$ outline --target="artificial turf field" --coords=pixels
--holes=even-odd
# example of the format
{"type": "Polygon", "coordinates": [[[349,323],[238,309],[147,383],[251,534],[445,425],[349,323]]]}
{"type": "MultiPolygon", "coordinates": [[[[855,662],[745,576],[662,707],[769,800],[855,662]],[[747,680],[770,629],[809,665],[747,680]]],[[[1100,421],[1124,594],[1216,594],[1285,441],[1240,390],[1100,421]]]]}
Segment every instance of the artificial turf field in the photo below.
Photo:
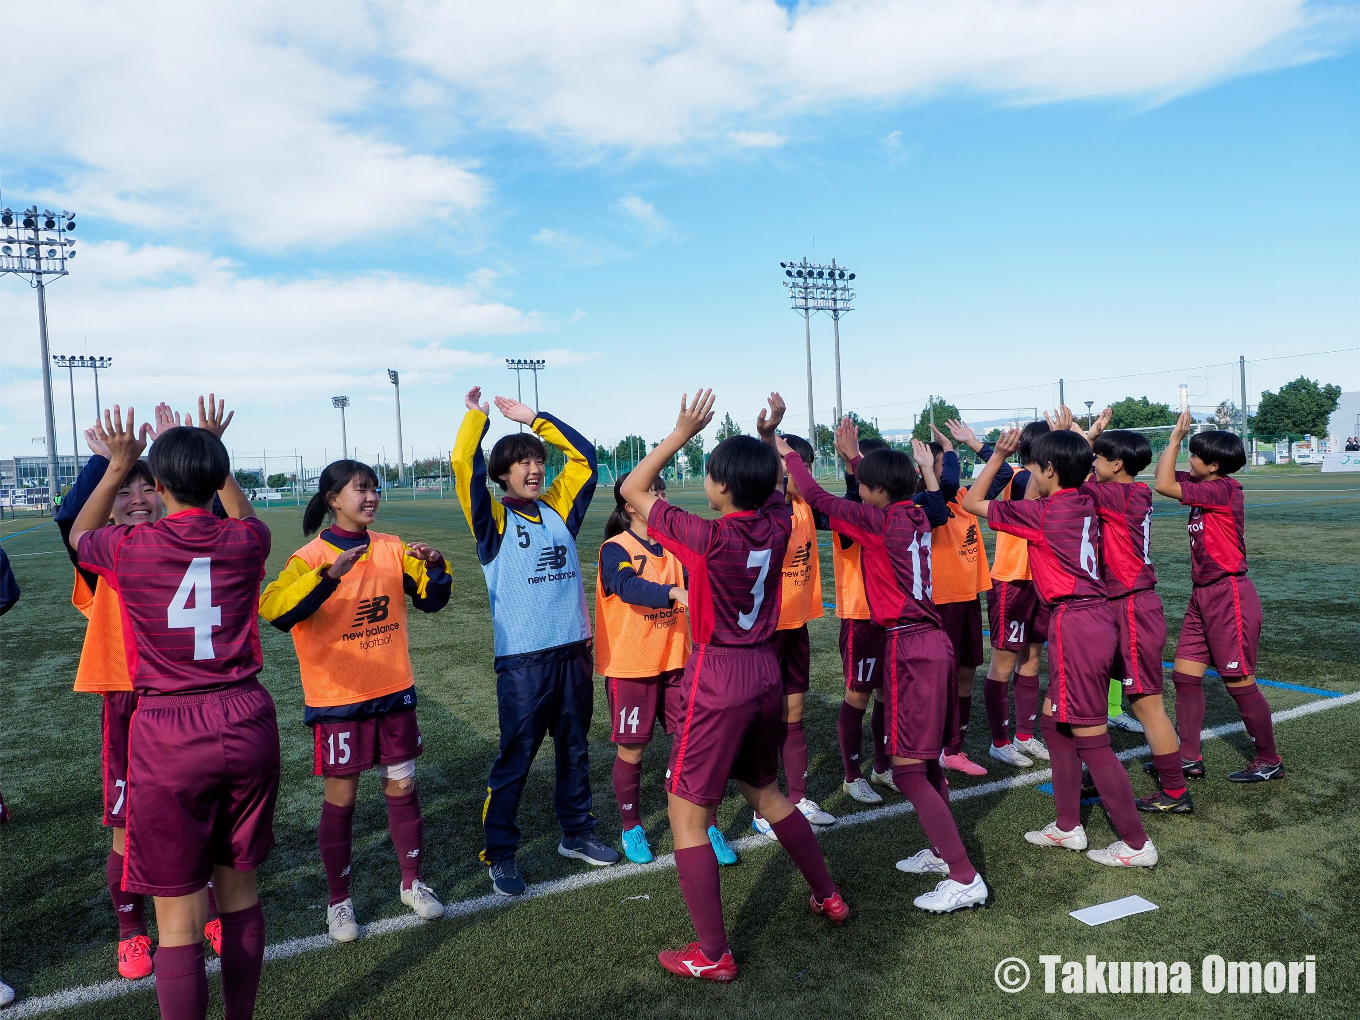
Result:
{"type": "MultiPolygon", "coordinates": [[[[673,869],[594,869],[559,856],[552,804],[552,751],[547,742],[533,770],[521,813],[520,867],[531,884],[583,876],[588,884],[561,883],[535,899],[489,904],[478,819],[498,735],[488,602],[470,534],[455,500],[384,503],[377,529],[436,544],[452,562],[454,599],[438,616],[412,614],[410,638],[426,749],[417,772],[425,818],[425,878],[449,906],[467,901],[450,919],[406,925],[378,781],[366,774],[356,815],[353,894],[360,921],[399,920],[387,930],[341,947],[324,938],[326,889],[314,838],[321,798],[291,639],[263,625],[264,681],[278,704],[284,763],[273,854],[259,875],[271,943],[293,954],[265,964],[257,1017],[844,1017],[1339,1016],[1360,1001],[1360,873],[1354,848],[1360,844],[1360,705],[1282,687],[1262,688],[1275,711],[1334,701],[1328,710],[1278,723],[1286,781],[1238,787],[1223,778],[1250,753],[1242,732],[1204,743],[1209,779],[1192,785],[1194,815],[1144,817],[1162,859],[1154,871],[1107,870],[1076,854],[1030,847],[1020,834],[1053,819],[1052,799],[1031,784],[956,800],[954,809],[967,849],[993,891],[986,909],[937,918],[911,906],[929,880],[896,872],[894,862],[926,845],[914,814],[901,813],[823,833],[822,848],[854,916],[839,930],[808,911],[806,884],[775,845],[745,845],[741,865],[722,871],[726,917],[741,976],[729,986],[683,981],[660,970],[653,954],[693,939],[673,869]],[[1194,977],[1192,995],[1045,995],[1039,955],[1072,959],[1189,961],[1194,977]],[[1200,960],[1212,952],[1231,960],[1286,961],[1317,955],[1316,995],[1210,995],[1200,989],[1200,960]],[[1095,928],[1080,925],[1067,911],[1137,893],[1161,908],[1095,928]],[[992,970],[1007,956],[1024,958],[1036,977],[1019,995],[998,992],[992,970]]],[[[68,1017],[155,1017],[151,985],[94,1002],[89,987],[115,981],[116,926],[103,881],[109,836],[100,825],[99,700],[70,692],[84,624],[69,602],[72,571],[51,522],[23,519],[0,524],[24,597],[4,621],[0,783],[15,820],[0,829],[0,974],[22,997],[0,1017],[57,1005],[51,994],[81,988],[68,1017]]],[[[1245,476],[1250,566],[1266,612],[1258,673],[1265,679],[1343,695],[1360,691],[1360,477],[1259,469],[1245,476]]],[[[843,818],[866,812],[842,793],[835,718],[842,688],[835,617],[813,622],[813,687],[806,710],[812,798],[843,818]]],[[[1169,662],[1190,587],[1184,511],[1159,498],[1153,549],[1171,632],[1164,658],[1169,662]]],[[[604,691],[598,688],[591,763],[600,835],[618,845],[604,691]]],[[[644,763],[643,814],[657,856],[670,852],[661,780],[669,742],[658,733],[644,763]]],[[[967,750],[992,771],[976,781],[950,772],[954,792],[1023,774],[986,757],[987,729],[978,695],[967,750]]],[[[298,507],[260,511],[275,533],[271,575],[302,542],[298,507]]],[[[610,495],[602,489],[579,540],[588,592],[610,495]]],[[[729,839],[750,835],[750,813],[733,788],[719,815],[729,839]]],[[[1208,727],[1239,721],[1234,706],[1219,683],[1208,682],[1208,727]]],[[[1083,810],[1092,846],[1116,838],[1100,809],[1083,810]]],[[[829,547],[822,543],[825,601],[834,601],[829,547]]],[[[1136,759],[1129,764],[1139,794],[1152,790],[1136,759]]],[[[1116,750],[1138,748],[1142,738],[1115,731],[1116,750]]],[[[701,492],[672,494],[696,510],[701,492]]],[[[215,976],[211,1016],[221,1016],[215,976]]]]}

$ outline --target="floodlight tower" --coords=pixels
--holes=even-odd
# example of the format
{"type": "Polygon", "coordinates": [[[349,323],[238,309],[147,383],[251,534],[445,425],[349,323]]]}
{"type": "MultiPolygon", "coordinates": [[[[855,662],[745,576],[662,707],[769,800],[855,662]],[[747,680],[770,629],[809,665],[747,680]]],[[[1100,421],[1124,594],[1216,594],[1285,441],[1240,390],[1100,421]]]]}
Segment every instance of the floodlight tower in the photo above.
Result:
{"type": "Polygon", "coordinates": [[[75,229],[74,213],[63,210],[60,214],[44,209],[41,215],[34,204],[17,214],[7,207],[0,209],[0,224],[3,228],[3,240],[0,244],[0,274],[12,273],[26,277],[37,292],[40,348],[43,382],[49,496],[54,507],[60,491],[60,481],[56,445],[44,278],[68,276],[67,262],[75,257],[74,239],[66,236],[75,229]]]}
{"type": "MultiPolygon", "coordinates": [[[[527,370],[533,372],[534,384],[534,409],[537,413],[539,400],[537,384],[537,373],[545,367],[546,363],[545,359],[512,359],[506,358],[507,368],[515,372],[517,379],[517,398],[522,403],[522,392],[520,382],[522,372],[527,370]]],[[[521,432],[524,427],[521,423],[521,432]]]]}
{"type": "Polygon", "coordinates": [[[388,368],[387,372],[390,382],[394,385],[396,398],[397,431],[399,463],[399,470],[398,485],[402,484],[404,473],[404,458],[400,401],[399,372],[388,368]]]}
{"type": "Polygon", "coordinates": [[[342,421],[342,459],[348,459],[347,436],[345,416],[345,410],[350,404],[350,399],[346,394],[332,397],[332,403],[334,407],[340,410],[342,421]]]}
{"type": "Polygon", "coordinates": [[[789,261],[780,263],[788,279],[782,284],[790,291],[791,308],[805,317],[805,336],[809,413],[809,442],[816,448],[810,336],[810,315],[817,311],[825,311],[832,315],[835,343],[836,402],[835,413],[837,423],[843,413],[839,345],[839,317],[853,310],[852,303],[856,296],[851,287],[856,275],[833,261],[829,264],[814,264],[805,258],[798,262],[789,261]]]}

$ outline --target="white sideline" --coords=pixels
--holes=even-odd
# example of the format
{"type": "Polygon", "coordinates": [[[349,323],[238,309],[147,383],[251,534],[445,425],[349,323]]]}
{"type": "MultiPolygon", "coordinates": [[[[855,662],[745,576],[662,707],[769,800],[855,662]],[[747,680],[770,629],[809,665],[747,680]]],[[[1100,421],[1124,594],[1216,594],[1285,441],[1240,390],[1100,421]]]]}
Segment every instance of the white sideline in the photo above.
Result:
{"type": "MultiPolygon", "coordinates": [[[[463,917],[528,899],[542,898],[674,867],[674,855],[666,854],[645,865],[626,863],[529,886],[526,894],[513,900],[491,894],[446,905],[445,917],[463,917]]],[[[95,1003],[154,988],[155,976],[136,981],[118,980],[71,988],[35,998],[21,1000],[0,1011],[0,1020],[17,1020],[61,1009],[95,1003]]],[[[1039,785],[1051,778],[1051,769],[1037,770],[951,792],[951,803],[1026,786],[1039,785]]],[[[282,960],[313,951],[345,952],[326,935],[314,935],[267,946],[264,957],[266,962],[282,960]]],[[[832,826],[818,827],[819,835],[901,816],[914,810],[906,801],[841,817],[832,826]]],[[[1278,723],[1360,702],[1360,690],[1337,698],[1321,699],[1271,714],[1273,722],[1278,723]]],[[[411,913],[364,924],[363,939],[400,931],[425,923],[411,913]]],[[[754,835],[735,841],[735,846],[744,852],[775,846],[767,837],[754,835]]],[[[1245,730],[1241,722],[1203,730],[1201,740],[1211,740],[1245,730]]],[[[1118,757],[1124,761],[1149,755],[1150,749],[1144,745],[1121,752],[1118,757]]],[[[220,960],[211,959],[206,966],[210,974],[220,970],[220,960]]]]}

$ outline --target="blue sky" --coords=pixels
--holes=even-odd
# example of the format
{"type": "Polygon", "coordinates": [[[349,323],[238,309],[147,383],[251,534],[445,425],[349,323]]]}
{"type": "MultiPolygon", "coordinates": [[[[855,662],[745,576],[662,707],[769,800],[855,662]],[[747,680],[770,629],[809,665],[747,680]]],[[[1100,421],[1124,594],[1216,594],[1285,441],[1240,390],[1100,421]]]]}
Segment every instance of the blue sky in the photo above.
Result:
{"type": "MultiPolygon", "coordinates": [[[[1039,2],[778,6],[764,0],[579,8],[562,22],[544,6],[338,5],[323,23],[312,6],[59,8],[70,68],[46,71],[29,91],[6,88],[1,169],[7,205],[33,201],[80,211],[81,256],[49,295],[53,351],[114,355],[102,394],[147,409],[160,398],[179,406],[211,386],[240,409],[228,446],[334,455],[340,440],[331,394],[350,394],[349,436],[366,460],[396,446],[387,367],[402,371],[405,442],[423,456],[449,447],[469,385],[513,393],[505,356],[544,356],[543,404],[603,442],[633,431],[660,438],[682,390],[713,385],[722,410],[748,422],[771,387],[789,399],[791,429],[807,428],[802,326],[780,286],[782,258],[836,259],[858,272],[858,308],[841,322],[845,404],[889,427],[908,426],[929,393],[944,393],[980,421],[1055,402],[1059,376],[1073,405],[1144,395],[1172,402],[1182,381],[1199,407],[1237,396],[1236,357],[1249,358],[1249,399],[1300,374],[1360,389],[1360,60],[1353,7],[1294,3],[1085,5],[1039,2]]],[[[40,453],[41,406],[33,294],[12,277],[0,288],[1,454],[40,453]]],[[[816,417],[828,423],[833,399],[830,320],[813,318],[816,417]]],[[[71,452],[65,378],[57,388],[58,449],[71,452]]],[[[88,379],[76,395],[83,423],[93,400],[88,379]]]]}

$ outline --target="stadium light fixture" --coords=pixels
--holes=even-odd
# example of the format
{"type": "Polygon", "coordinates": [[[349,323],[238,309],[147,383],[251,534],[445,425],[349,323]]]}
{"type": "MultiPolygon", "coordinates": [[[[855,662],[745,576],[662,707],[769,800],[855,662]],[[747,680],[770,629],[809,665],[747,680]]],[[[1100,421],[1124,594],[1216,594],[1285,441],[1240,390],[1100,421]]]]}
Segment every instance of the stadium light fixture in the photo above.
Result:
{"type": "Polygon", "coordinates": [[[814,264],[805,259],[779,263],[791,279],[782,283],[789,292],[792,309],[805,317],[805,340],[807,364],[808,406],[808,440],[816,449],[810,330],[810,315],[819,311],[829,313],[833,319],[834,351],[836,389],[835,423],[838,423],[843,413],[839,337],[839,318],[854,309],[852,303],[856,296],[850,284],[856,277],[834,260],[829,264],[814,264]]]}
{"type": "MultiPolygon", "coordinates": [[[[46,279],[68,276],[67,261],[74,256],[74,239],[65,236],[75,215],[64,210],[59,218],[50,210],[45,210],[42,219],[35,204],[19,213],[22,229],[15,227],[16,214],[7,206],[0,210],[0,222],[6,229],[5,244],[0,247],[0,274],[13,274],[27,278],[31,287],[37,291],[39,325],[40,359],[42,367],[46,436],[46,450],[49,498],[54,507],[61,485],[56,442],[49,343],[46,309],[46,279]]],[[[78,445],[73,453],[78,457],[78,445]]]]}
{"type": "Polygon", "coordinates": [[[58,368],[67,368],[70,388],[73,446],[76,452],[76,467],[80,468],[79,457],[79,446],[77,420],[73,380],[73,371],[77,368],[93,368],[96,399],[96,421],[100,420],[101,412],[98,387],[98,369],[111,367],[112,358],[108,357],[52,355],[52,359],[58,368]]]}
{"type": "MultiPolygon", "coordinates": [[[[388,369],[387,373],[389,380],[395,388],[396,402],[397,430],[399,465],[398,485],[401,485],[404,477],[404,462],[402,428],[400,400],[399,375],[398,370],[388,369]]],[[[412,484],[414,488],[414,478],[412,484]]]]}
{"type": "Polygon", "coordinates": [[[350,399],[346,394],[332,397],[332,405],[341,411],[342,425],[342,459],[348,459],[347,435],[346,424],[345,410],[350,404],[350,399]]]}
{"type": "MultiPolygon", "coordinates": [[[[512,359],[506,358],[507,368],[515,372],[517,380],[517,397],[522,403],[522,392],[520,382],[523,371],[532,371],[534,379],[534,409],[537,413],[539,401],[537,382],[537,373],[544,368],[547,362],[542,359],[512,359]]],[[[524,426],[521,424],[521,432],[524,426]]]]}

